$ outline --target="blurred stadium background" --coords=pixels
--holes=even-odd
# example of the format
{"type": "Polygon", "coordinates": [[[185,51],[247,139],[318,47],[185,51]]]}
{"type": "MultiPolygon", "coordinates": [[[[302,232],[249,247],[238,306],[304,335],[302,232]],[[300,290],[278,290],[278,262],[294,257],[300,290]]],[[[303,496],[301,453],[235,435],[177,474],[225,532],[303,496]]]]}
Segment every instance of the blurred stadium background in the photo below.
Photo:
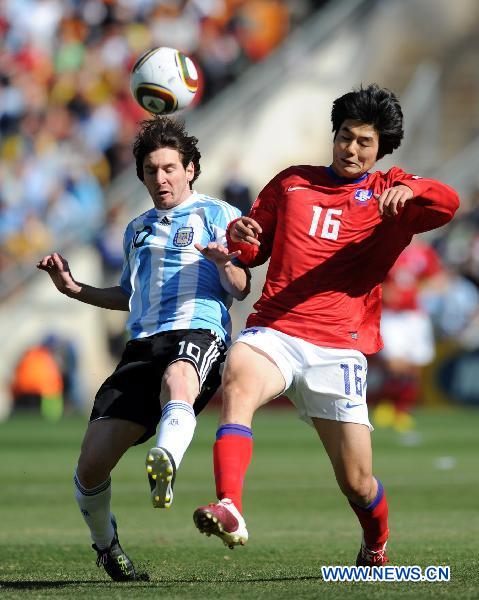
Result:
{"type": "MultiPolygon", "coordinates": [[[[329,114],[332,99],[359,84],[375,81],[398,92],[405,113],[406,139],[393,158],[381,161],[380,169],[394,163],[424,176],[434,176],[458,188],[463,204],[454,222],[426,239],[439,254],[447,273],[443,285],[424,294],[424,305],[433,319],[438,350],[435,362],[426,371],[421,402],[479,406],[479,293],[479,73],[477,69],[479,10],[476,0],[293,0],[3,0],[0,4],[0,29],[3,39],[0,57],[0,328],[3,340],[0,368],[0,413],[4,419],[11,413],[14,371],[24,353],[34,349],[32,363],[45,364],[39,370],[45,375],[49,367],[36,352],[39,345],[53,355],[62,377],[50,392],[64,394],[66,409],[88,412],[96,388],[116,362],[123,343],[124,315],[93,308],[59,296],[44,273],[36,272],[35,263],[45,254],[58,249],[68,258],[76,278],[94,285],[111,285],[117,280],[121,263],[121,238],[126,221],[149,206],[149,201],[132,168],[131,146],[138,120],[148,117],[134,102],[128,88],[128,72],[137,55],[157,44],[178,47],[196,59],[203,81],[195,107],[184,114],[190,132],[199,138],[203,159],[197,189],[226,199],[245,209],[263,185],[277,170],[294,163],[328,164],[331,138],[329,114]]],[[[260,291],[262,271],[254,273],[252,299],[234,307],[234,326],[239,329],[260,291]]]]}

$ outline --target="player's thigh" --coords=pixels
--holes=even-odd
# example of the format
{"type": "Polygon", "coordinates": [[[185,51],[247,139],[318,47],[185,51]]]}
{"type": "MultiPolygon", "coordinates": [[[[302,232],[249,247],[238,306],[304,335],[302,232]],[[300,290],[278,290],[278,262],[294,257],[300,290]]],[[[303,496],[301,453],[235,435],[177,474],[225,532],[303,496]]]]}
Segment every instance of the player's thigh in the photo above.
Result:
{"type": "Polygon", "coordinates": [[[313,424],[320,438],[329,457],[338,482],[342,490],[348,496],[352,493],[362,496],[367,496],[371,485],[372,473],[372,455],[371,436],[369,427],[364,424],[337,421],[312,417],[313,424]]]}
{"type": "Polygon", "coordinates": [[[300,418],[311,424],[313,418],[324,419],[340,422],[360,424],[371,427],[368,416],[368,410],[366,402],[366,384],[367,360],[363,354],[355,350],[349,349],[339,349],[315,346],[303,340],[296,340],[296,346],[301,355],[300,367],[296,371],[294,384],[287,394],[298,410],[300,418]]]}
{"type": "Polygon", "coordinates": [[[163,376],[162,380],[160,396],[160,401],[162,408],[171,400],[182,400],[193,405],[200,391],[200,384],[198,372],[191,362],[183,360],[176,360],[167,367],[163,376]]]}
{"type": "Polygon", "coordinates": [[[222,418],[223,422],[235,422],[249,425],[253,413],[258,408],[283,392],[285,388],[285,380],[280,370],[269,356],[263,351],[242,342],[235,342],[228,352],[222,379],[223,391],[223,399],[222,418]]]}
{"type": "Polygon", "coordinates": [[[199,329],[191,330],[177,330],[168,333],[168,345],[158,349],[158,364],[163,367],[163,374],[161,383],[160,400],[162,408],[171,400],[183,400],[195,406],[195,413],[198,414],[214,393],[219,385],[220,381],[219,370],[225,358],[226,348],[223,340],[212,331],[199,329]]]}
{"type": "Polygon", "coordinates": [[[93,487],[103,482],[108,476],[126,450],[136,443],[146,431],[146,427],[134,422],[121,419],[109,418],[102,418],[89,423],[82,443],[77,472],[81,483],[86,487],[93,487]]]}

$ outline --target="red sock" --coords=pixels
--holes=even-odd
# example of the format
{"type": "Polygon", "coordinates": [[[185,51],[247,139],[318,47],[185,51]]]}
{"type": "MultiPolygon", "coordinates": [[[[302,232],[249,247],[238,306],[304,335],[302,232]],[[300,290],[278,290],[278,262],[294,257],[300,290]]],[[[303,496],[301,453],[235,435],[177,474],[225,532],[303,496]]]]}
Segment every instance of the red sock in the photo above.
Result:
{"type": "Polygon", "coordinates": [[[403,378],[399,392],[395,400],[395,407],[397,411],[404,412],[409,412],[416,406],[420,390],[420,384],[418,380],[414,378],[403,378]]]}
{"type": "Polygon", "coordinates": [[[411,376],[390,375],[384,387],[384,397],[392,400],[397,411],[404,412],[410,412],[415,406],[418,400],[420,389],[420,380],[415,377],[411,376]]]}
{"type": "Polygon", "coordinates": [[[388,506],[384,489],[380,481],[377,479],[378,487],[378,491],[375,499],[368,507],[361,507],[355,504],[350,501],[350,504],[357,516],[363,529],[365,542],[366,546],[371,550],[375,550],[383,547],[388,538],[389,533],[388,524],[388,506]]]}
{"type": "Polygon", "coordinates": [[[242,425],[228,424],[220,427],[217,432],[213,451],[214,461],[214,470],[216,485],[216,491],[218,499],[228,498],[232,500],[238,510],[242,513],[242,495],[244,478],[251,460],[253,445],[252,430],[242,425]]]}

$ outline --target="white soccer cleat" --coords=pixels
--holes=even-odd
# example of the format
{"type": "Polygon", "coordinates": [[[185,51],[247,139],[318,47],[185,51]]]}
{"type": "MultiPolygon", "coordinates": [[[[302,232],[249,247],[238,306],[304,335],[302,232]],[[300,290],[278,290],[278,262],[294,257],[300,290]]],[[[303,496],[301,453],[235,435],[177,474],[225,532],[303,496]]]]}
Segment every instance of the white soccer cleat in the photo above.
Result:
{"type": "Polygon", "coordinates": [[[356,566],[385,566],[389,561],[386,551],[387,541],[382,544],[372,548],[367,547],[363,536],[360,549],[356,559],[356,566]]]}
{"type": "Polygon", "coordinates": [[[223,543],[232,550],[237,545],[245,545],[248,540],[248,534],[245,522],[241,514],[230,499],[224,498],[217,503],[199,507],[194,511],[193,518],[196,526],[200,532],[208,536],[215,535],[222,539],[223,543]]]}
{"type": "Polygon", "coordinates": [[[173,487],[176,475],[176,467],[173,458],[168,451],[160,447],[154,447],[148,451],[145,463],[151,490],[151,499],[154,508],[169,508],[173,501],[173,487]]]}

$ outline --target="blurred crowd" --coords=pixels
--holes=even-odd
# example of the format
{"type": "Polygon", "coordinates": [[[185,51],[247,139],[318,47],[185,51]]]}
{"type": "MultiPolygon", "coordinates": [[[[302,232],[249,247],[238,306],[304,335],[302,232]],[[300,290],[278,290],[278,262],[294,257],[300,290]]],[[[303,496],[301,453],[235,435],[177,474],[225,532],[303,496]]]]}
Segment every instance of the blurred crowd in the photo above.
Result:
{"type": "Polygon", "coordinates": [[[0,0],[0,32],[2,39],[0,68],[0,272],[23,263],[28,265],[60,242],[90,240],[104,219],[105,211],[104,191],[113,178],[132,162],[131,143],[139,120],[148,116],[134,101],[129,90],[129,70],[139,55],[153,46],[173,46],[189,54],[199,67],[203,83],[197,100],[204,103],[235,79],[250,64],[263,59],[277,47],[295,24],[303,20],[324,2],[310,0],[95,0],[0,0]]]}

